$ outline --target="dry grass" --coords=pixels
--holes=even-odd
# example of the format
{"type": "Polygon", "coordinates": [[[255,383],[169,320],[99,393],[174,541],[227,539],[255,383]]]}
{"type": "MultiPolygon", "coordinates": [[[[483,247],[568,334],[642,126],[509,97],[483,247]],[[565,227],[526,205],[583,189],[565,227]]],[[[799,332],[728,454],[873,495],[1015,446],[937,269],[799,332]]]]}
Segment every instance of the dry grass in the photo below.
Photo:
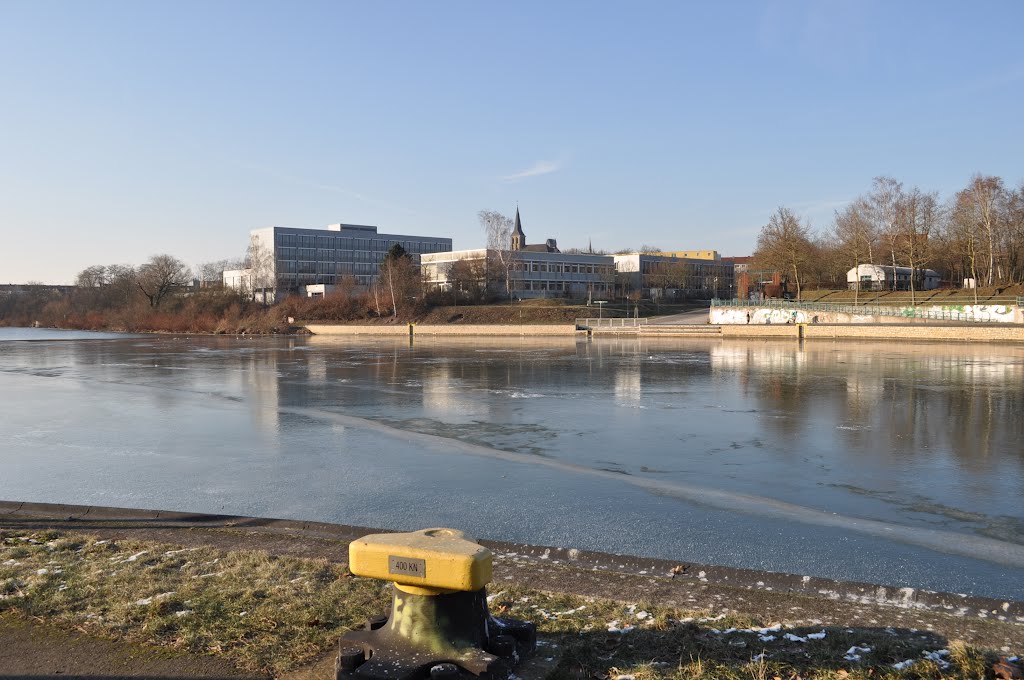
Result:
{"type": "MultiPolygon", "coordinates": [[[[136,641],[189,652],[223,655],[244,669],[279,672],[302,665],[327,651],[344,631],[386,610],[388,594],[382,583],[352,577],[344,567],[321,560],[271,556],[261,552],[182,548],[153,543],[100,541],[93,537],[69,533],[0,531],[0,612],[11,611],[95,635],[136,641]]],[[[535,621],[541,636],[538,654],[553,667],[549,677],[582,680],[724,679],[728,680],[865,679],[982,678],[994,655],[920,631],[874,628],[788,627],[742,614],[711,617],[709,613],[540,592],[512,587],[491,594],[492,614],[535,621]],[[860,659],[844,658],[854,646],[860,659]],[[902,669],[893,664],[913,660],[902,669]],[[947,649],[930,660],[926,655],[947,649]]]]}
{"type": "Polygon", "coordinates": [[[606,680],[705,679],[750,680],[842,679],[981,678],[994,655],[920,631],[870,628],[843,628],[819,626],[790,628],[742,614],[712,617],[708,612],[675,610],[648,603],[627,604],[509,588],[492,598],[492,610],[499,614],[537,621],[544,643],[537,653],[557,663],[550,677],[606,680]],[[854,646],[862,648],[856,661],[845,658],[854,646]],[[932,661],[927,654],[947,650],[932,661]],[[912,660],[901,669],[893,665],[912,660]]]}
{"type": "Polygon", "coordinates": [[[160,544],[125,541],[109,542],[79,535],[42,532],[23,534],[0,532],[0,611],[10,610],[96,635],[160,645],[187,652],[223,654],[245,669],[279,671],[312,660],[333,644],[341,633],[383,610],[388,598],[381,583],[352,577],[345,568],[322,560],[307,560],[247,551],[223,552],[208,548],[182,549],[160,544]]]}

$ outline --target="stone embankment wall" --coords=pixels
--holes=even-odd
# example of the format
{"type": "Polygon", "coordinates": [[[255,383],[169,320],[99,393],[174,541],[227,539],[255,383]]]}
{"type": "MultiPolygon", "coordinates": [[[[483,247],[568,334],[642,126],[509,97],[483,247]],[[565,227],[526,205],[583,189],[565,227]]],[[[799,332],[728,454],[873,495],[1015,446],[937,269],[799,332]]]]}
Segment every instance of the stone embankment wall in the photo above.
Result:
{"type": "Polygon", "coordinates": [[[327,336],[333,335],[340,336],[368,335],[389,336],[429,335],[460,336],[532,336],[559,337],[574,336],[577,332],[574,324],[549,325],[536,324],[512,325],[421,325],[413,324],[411,330],[409,325],[343,325],[308,323],[302,325],[313,334],[327,336]]]}
{"type": "Polygon", "coordinates": [[[812,340],[821,339],[833,340],[838,339],[898,341],[1008,342],[1024,344],[1024,326],[1012,326],[983,324],[950,326],[918,324],[777,324],[721,325],[722,338],[784,338],[812,340]]]}
{"type": "Polygon", "coordinates": [[[712,307],[709,314],[709,323],[717,325],[746,324],[811,323],[816,318],[818,323],[859,324],[892,323],[935,322],[931,320],[917,318],[922,314],[930,313],[951,316],[953,321],[959,315],[989,322],[1008,323],[1024,323],[1024,310],[1016,305],[967,305],[925,306],[900,308],[901,316],[877,316],[869,314],[854,314],[843,312],[818,311],[795,308],[766,308],[753,305],[744,307],[712,307]]]}

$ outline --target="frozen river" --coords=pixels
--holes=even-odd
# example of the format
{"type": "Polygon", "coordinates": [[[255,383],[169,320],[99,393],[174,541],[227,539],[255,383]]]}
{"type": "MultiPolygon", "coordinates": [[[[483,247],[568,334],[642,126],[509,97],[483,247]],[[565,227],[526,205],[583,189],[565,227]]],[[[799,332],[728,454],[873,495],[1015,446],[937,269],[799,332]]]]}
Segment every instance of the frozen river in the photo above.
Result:
{"type": "Polygon", "coordinates": [[[460,527],[479,537],[590,549],[1024,600],[1024,348],[1010,347],[781,342],[496,339],[451,340],[275,338],[123,336],[0,328],[0,498],[293,518],[400,529],[442,525],[460,527]]]}

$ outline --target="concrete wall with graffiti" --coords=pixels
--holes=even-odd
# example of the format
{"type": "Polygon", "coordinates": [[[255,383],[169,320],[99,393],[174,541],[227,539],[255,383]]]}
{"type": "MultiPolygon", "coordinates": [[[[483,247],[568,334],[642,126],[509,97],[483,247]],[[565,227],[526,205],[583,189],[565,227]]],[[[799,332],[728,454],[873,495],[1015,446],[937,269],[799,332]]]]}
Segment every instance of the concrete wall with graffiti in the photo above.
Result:
{"type": "Polygon", "coordinates": [[[741,307],[712,307],[709,316],[709,323],[717,325],[811,323],[841,323],[845,324],[890,323],[897,321],[932,321],[945,319],[951,321],[977,321],[1007,323],[1024,323],[1024,309],[1015,305],[968,305],[953,305],[891,308],[892,313],[883,315],[865,314],[856,314],[844,312],[808,310],[796,308],[769,308],[753,306],[741,307]]]}

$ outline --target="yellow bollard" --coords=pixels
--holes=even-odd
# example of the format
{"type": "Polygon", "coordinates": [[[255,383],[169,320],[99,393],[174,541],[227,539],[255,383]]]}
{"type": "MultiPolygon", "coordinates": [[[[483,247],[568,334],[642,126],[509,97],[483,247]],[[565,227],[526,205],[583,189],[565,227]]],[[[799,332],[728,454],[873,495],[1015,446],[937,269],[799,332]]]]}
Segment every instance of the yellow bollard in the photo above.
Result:
{"type": "Polygon", "coordinates": [[[492,553],[456,529],[436,528],[406,533],[369,535],[352,542],[349,547],[349,569],[354,575],[393,581],[391,615],[370,620],[363,630],[349,632],[340,638],[335,678],[364,678],[398,680],[487,677],[499,679],[508,678],[517,660],[535,650],[536,628],[528,622],[492,617],[488,609],[485,589],[492,576],[492,553]]]}

